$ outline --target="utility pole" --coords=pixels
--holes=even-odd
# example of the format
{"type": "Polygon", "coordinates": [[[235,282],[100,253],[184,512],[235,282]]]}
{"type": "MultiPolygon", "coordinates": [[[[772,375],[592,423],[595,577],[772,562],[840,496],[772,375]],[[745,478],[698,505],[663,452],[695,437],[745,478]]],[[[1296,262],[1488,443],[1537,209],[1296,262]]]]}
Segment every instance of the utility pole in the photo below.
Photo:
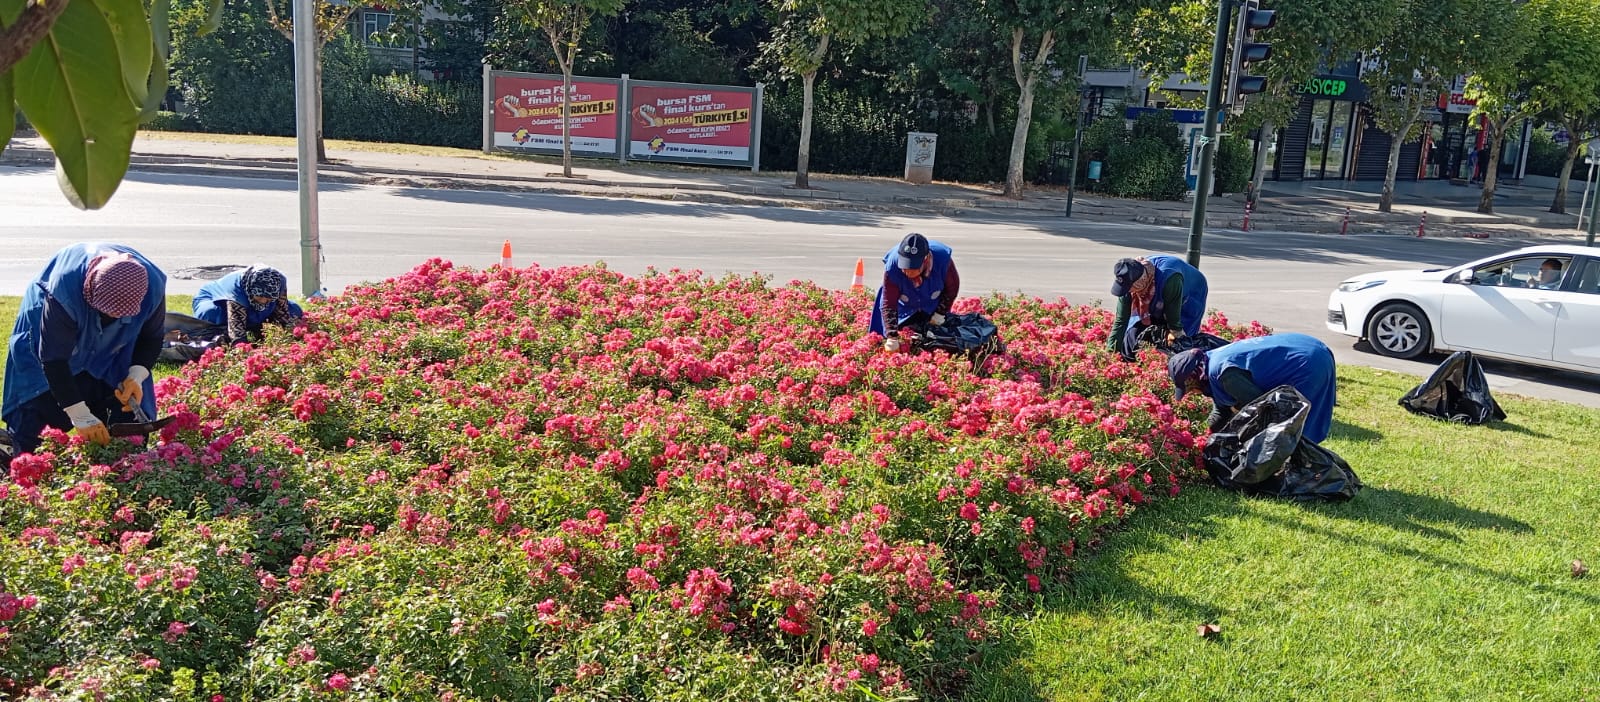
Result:
{"type": "Polygon", "coordinates": [[[317,178],[317,111],[315,74],[317,62],[316,32],[317,18],[313,0],[294,0],[293,31],[298,159],[299,226],[301,237],[301,269],[303,294],[308,298],[322,295],[320,274],[321,250],[319,235],[317,178]]]}
{"type": "Polygon", "coordinates": [[[1227,57],[1228,34],[1231,16],[1232,0],[1218,0],[1218,10],[1208,88],[1203,134],[1200,145],[1201,153],[1186,256],[1189,264],[1198,268],[1202,249],[1202,240],[1205,223],[1207,198],[1212,187],[1212,173],[1223,87],[1223,78],[1227,57]]]}
{"type": "Polygon", "coordinates": [[[1078,92],[1080,101],[1078,106],[1072,157],[1072,165],[1069,175],[1069,189],[1065,214],[1069,219],[1072,215],[1075,196],[1076,173],[1078,169],[1082,135],[1084,106],[1083,101],[1087,93],[1085,84],[1088,55],[1080,55],[1078,63],[1078,92]]]}

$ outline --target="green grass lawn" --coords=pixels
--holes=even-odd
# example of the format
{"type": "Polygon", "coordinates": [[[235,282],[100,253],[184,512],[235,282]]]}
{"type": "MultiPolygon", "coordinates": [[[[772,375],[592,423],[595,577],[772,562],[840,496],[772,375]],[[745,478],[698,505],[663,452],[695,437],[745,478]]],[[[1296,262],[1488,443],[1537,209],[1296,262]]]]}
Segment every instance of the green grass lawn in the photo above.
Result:
{"type": "Polygon", "coordinates": [[[1600,563],[1600,411],[1554,402],[1501,398],[1509,421],[1481,427],[1451,425],[1408,414],[1395,402],[1418,378],[1363,368],[1341,367],[1335,430],[1326,445],[1348,459],[1367,486],[1351,503],[1305,505],[1249,498],[1203,486],[1141,513],[1082,564],[1068,587],[1027,620],[1013,620],[1016,648],[979,671],[969,700],[1600,700],[1600,577],[1573,578],[1571,562],[1600,563]],[[1196,631],[1203,622],[1219,624],[1220,636],[1203,640],[1196,631]]]}

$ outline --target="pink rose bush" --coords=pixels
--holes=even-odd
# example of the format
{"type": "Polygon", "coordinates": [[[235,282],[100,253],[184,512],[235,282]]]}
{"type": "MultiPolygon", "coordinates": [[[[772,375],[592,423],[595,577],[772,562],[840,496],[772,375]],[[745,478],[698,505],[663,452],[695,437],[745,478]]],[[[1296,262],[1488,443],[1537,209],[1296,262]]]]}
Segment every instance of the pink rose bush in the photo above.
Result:
{"type": "Polygon", "coordinates": [[[1021,297],[961,300],[959,311],[982,311],[1000,326],[1008,347],[976,374],[962,358],[884,353],[863,331],[871,300],[806,284],[672,272],[629,278],[599,267],[466,270],[435,259],[394,280],[356,288],[310,312],[314,324],[257,346],[214,351],[158,386],[162,407],[179,419],[148,442],[99,448],[55,437],[0,494],[0,697],[171,699],[704,699],[801,700],[936,697],[959,693],[968,666],[1001,635],[992,621],[1069,577],[1076,555],[1146,502],[1173,496],[1198,470],[1197,402],[1175,410],[1159,353],[1128,364],[1104,349],[1111,317],[1103,310],[1021,297]]]}

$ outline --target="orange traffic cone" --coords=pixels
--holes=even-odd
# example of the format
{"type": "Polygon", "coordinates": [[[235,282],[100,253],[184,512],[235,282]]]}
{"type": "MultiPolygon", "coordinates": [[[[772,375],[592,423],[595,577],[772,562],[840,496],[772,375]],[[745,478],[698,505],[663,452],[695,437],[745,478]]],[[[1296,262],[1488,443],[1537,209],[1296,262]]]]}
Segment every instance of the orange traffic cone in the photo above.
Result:
{"type": "Polygon", "coordinates": [[[851,288],[851,292],[855,293],[864,292],[865,288],[864,283],[864,260],[859,257],[855,267],[851,288]]]}
{"type": "Polygon", "coordinates": [[[506,240],[502,246],[501,255],[501,266],[507,268],[511,267],[512,251],[511,241],[506,240]]]}

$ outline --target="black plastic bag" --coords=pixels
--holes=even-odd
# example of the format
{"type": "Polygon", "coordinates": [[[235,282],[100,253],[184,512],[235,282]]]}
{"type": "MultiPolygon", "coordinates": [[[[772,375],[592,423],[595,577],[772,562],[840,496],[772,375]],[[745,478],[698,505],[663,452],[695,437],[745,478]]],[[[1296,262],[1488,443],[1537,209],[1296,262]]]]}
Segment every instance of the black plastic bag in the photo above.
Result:
{"type": "Polygon", "coordinates": [[[1218,486],[1251,494],[1305,501],[1319,500],[1344,501],[1353,498],[1362,485],[1356,474],[1344,460],[1334,452],[1303,438],[1302,433],[1311,403],[1292,387],[1285,385],[1274,389],[1242,408],[1219,432],[1213,433],[1204,451],[1205,468],[1218,486]]]}
{"type": "Polygon", "coordinates": [[[1399,404],[1414,413],[1426,415],[1453,422],[1476,425],[1492,421],[1503,421],[1507,416],[1491,395],[1486,376],[1478,359],[1469,350],[1453,353],[1427,379],[1400,398],[1399,404]]]}
{"type": "Polygon", "coordinates": [[[225,328],[188,315],[168,311],[164,320],[163,348],[158,357],[162,360],[177,363],[185,363],[199,359],[207,350],[222,343],[226,332],[225,328]]]}
{"type": "Polygon", "coordinates": [[[1004,346],[999,337],[996,324],[977,313],[946,315],[942,325],[933,325],[923,320],[915,320],[909,326],[913,333],[911,343],[913,349],[919,351],[939,351],[963,355],[970,359],[974,370],[980,370],[984,362],[991,354],[1004,352],[1004,346]]]}
{"type": "Polygon", "coordinates": [[[1141,331],[1139,338],[1140,345],[1149,344],[1165,355],[1170,356],[1192,349],[1208,351],[1227,345],[1229,341],[1213,334],[1201,332],[1176,338],[1171,344],[1167,342],[1168,329],[1161,326],[1148,326],[1141,331]]]}

